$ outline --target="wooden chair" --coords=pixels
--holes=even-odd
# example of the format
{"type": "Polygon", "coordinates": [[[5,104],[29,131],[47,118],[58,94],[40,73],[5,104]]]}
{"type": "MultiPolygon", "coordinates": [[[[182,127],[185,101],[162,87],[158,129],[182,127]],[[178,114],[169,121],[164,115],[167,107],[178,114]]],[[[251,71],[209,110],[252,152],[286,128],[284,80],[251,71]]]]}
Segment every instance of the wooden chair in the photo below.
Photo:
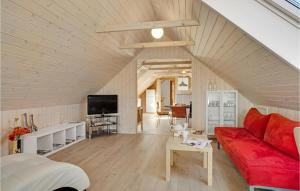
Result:
{"type": "Polygon", "coordinates": [[[171,125],[174,125],[174,121],[178,118],[185,119],[188,124],[188,120],[187,109],[185,106],[172,106],[171,109],[171,119],[170,121],[171,125]]]}

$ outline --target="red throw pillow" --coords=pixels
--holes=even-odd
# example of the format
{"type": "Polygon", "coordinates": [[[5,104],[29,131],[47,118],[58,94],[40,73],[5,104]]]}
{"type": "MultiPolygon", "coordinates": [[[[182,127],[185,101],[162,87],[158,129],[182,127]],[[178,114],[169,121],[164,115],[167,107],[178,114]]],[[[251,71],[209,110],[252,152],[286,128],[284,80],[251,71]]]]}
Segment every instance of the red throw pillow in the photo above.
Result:
{"type": "Polygon", "coordinates": [[[251,108],[248,112],[245,118],[244,123],[244,128],[246,129],[252,134],[256,137],[262,140],[264,138],[264,134],[270,117],[270,115],[264,115],[259,112],[256,108],[251,108]]]}
{"type": "Polygon", "coordinates": [[[300,122],[294,121],[293,121],[278,114],[271,114],[271,116],[268,124],[266,130],[264,137],[264,141],[270,144],[281,151],[297,159],[299,159],[299,155],[294,137],[293,131],[295,127],[300,127],[300,122]]]}

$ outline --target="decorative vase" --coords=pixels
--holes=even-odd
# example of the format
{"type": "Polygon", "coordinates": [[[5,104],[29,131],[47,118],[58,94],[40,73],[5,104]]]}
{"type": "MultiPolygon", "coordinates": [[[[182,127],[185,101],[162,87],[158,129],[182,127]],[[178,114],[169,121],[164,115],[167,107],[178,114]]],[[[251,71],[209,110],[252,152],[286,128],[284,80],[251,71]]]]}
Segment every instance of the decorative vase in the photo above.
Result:
{"type": "Polygon", "coordinates": [[[28,128],[28,122],[27,117],[27,113],[23,113],[21,116],[21,126],[24,127],[28,128]]]}
{"type": "Polygon", "coordinates": [[[12,154],[21,153],[21,139],[16,140],[12,141],[12,154]]]}
{"type": "Polygon", "coordinates": [[[39,129],[37,127],[34,123],[33,114],[32,114],[30,115],[29,116],[29,125],[31,132],[36,131],[39,129]]]}
{"type": "Polygon", "coordinates": [[[15,154],[17,150],[17,140],[13,140],[15,141],[12,141],[12,148],[11,146],[12,149],[11,154],[15,154]]]}
{"type": "Polygon", "coordinates": [[[21,153],[21,139],[18,139],[17,142],[17,150],[18,152],[16,153],[21,153]]]}

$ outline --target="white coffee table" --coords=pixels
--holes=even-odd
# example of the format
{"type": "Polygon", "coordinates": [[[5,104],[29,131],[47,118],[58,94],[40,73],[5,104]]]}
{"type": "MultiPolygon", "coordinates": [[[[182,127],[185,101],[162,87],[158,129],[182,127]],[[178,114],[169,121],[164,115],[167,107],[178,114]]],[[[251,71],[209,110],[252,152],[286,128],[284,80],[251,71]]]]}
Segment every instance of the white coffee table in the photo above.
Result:
{"type": "MultiPolygon", "coordinates": [[[[207,168],[208,173],[207,182],[208,186],[212,185],[212,156],[213,150],[211,144],[204,148],[199,149],[182,143],[183,139],[179,137],[170,136],[167,142],[166,147],[166,181],[170,181],[170,167],[173,166],[173,155],[174,151],[186,151],[199,152],[204,154],[203,167],[203,168],[207,168]]],[[[191,135],[191,137],[201,138],[202,139],[206,139],[207,141],[207,135],[191,135]]]]}

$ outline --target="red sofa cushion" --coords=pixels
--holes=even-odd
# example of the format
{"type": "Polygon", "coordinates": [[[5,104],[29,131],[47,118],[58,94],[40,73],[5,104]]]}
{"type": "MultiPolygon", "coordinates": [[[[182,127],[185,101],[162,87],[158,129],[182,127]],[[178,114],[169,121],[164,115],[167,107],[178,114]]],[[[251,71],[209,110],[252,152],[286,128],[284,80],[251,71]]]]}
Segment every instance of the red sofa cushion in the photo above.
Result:
{"type": "Polygon", "coordinates": [[[229,144],[240,134],[244,135],[245,134],[249,134],[244,128],[240,128],[224,127],[216,127],[215,130],[215,135],[219,142],[222,146],[224,149],[224,150],[228,151],[229,147],[229,144]]]}
{"type": "Polygon", "coordinates": [[[283,152],[297,159],[299,159],[299,155],[295,141],[293,131],[295,127],[300,127],[300,122],[294,121],[293,121],[278,114],[271,114],[271,116],[268,124],[266,130],[264,137],[264,141],[283,152]]]}
{"type": "Polygon", "coordinates": [[[246,132],[245,128],[231,127],[216,127],[215,130],[215,135],[218,136],[226,137],[235,138],[239,135],[242,134],[242,135],[246,135],[247,134],[247,130],[246,132]]]}
{"type": "Polygon", "coordinates": [[[275,149],[271,146],[256,138],[252,139],[241,137],[230,143],[229,152],[227,152],[239,170],[242,175],[246,180],[249,185],[256,185],[273,187],[289,189],[299,189],[299,161],[275,149]]]}
{"type": "Polygon", "coordinates": [[[251,108],[248,112],[245,118],[244,123],[244,128],[245,128],[251,133],[258,138],[262,140],[263,140],[265,131],[270,117],[270,115],[264,115],[259,112],[256,108],[251,108]]]}
{"type": "Polygon", "coordinates": [[[244,128],[240,128],[232,127],[233,128],[227,127],[216,127],[215,130],[215,135],[218,141],[226,152],[231,152],[230,145],[233,142],[240,139],[258,139],[250,133],[244,128]]]}

